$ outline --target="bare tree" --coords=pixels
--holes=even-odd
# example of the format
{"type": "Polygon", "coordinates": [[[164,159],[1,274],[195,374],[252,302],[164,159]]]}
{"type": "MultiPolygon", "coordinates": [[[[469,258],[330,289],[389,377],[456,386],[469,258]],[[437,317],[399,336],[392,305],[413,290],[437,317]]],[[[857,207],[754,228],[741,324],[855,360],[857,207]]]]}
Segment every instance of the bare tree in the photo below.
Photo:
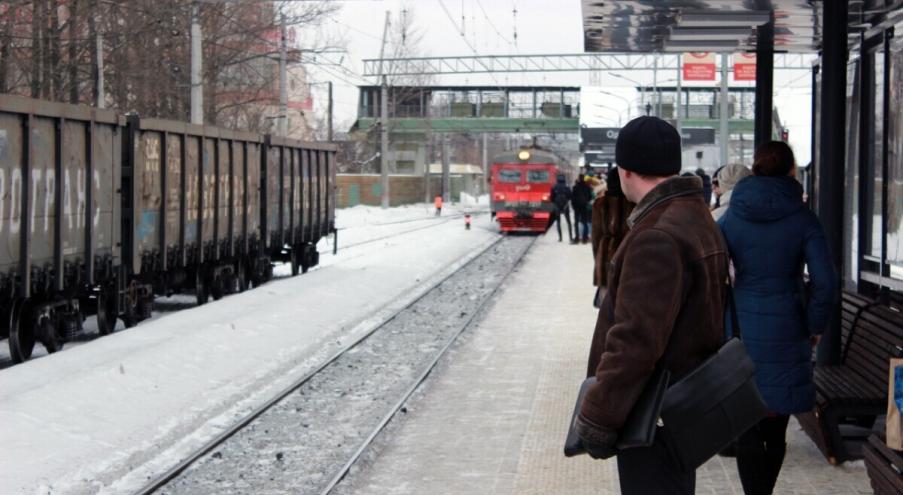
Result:
{"type": "MultiPolygon", "coordinates": [[[[142,115],[186,120],[189,107],[190,23],[192,2],[184,0],[8,0],[0,3],[0,92],[26,94],[36,97],[74,103],[93,103],[98,92],[96,36],[103,34],[104,72],[108,106],[124,112],[135,111],[142,115]]],[[[203,39],[205,102],[204,111],[207,122],[217,125],[257,130],[265,125],[265,112],[260,107],[278,104],[278,58],[282,21],[291,29],[310,28],[337,11],[339,6],[332,2],[261,2],[257,0],[209,1],[199,2],[203,39]]],[[[302,54],[318,52],[328,46],[312,46],[289,50],[293,62],[303,63],[302,54]]]]}

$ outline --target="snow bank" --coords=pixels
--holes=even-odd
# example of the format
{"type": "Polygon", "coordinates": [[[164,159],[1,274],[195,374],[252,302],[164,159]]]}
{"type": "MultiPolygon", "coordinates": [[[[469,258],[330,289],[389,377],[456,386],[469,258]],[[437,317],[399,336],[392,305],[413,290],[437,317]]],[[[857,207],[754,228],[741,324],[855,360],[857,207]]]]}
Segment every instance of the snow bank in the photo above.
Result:
{"type": "Polygon", "coordinates": [[[477,228],[465,232],[462,223],[446,217],[436,219],[425,205],[381,210],[363,206],[337,212],[340,248],[347,239],[350,245],[333,257],[328,242],[320,243],[322,266],[303,276],[278,280],[254,290],[199,307],[162,315],[157,319],[77,347],[0,371],[0,484],[6,493],[82,493],[132,491],[134,486],[113,483],[153,458],[158,468],[175,459],[159,458],[159,453],[179,443],[181,452],[198,445],[238,414],[258,404],[301,374],[324,355],[324,349],[346,334],[377,323],[389,303],[400,304],[415,293],[418,286],[473,253],[496,237],[487,216],[475,221],[477,228]],[[419,230],[408,231],[416,221],[422,224],[419,230]]]}

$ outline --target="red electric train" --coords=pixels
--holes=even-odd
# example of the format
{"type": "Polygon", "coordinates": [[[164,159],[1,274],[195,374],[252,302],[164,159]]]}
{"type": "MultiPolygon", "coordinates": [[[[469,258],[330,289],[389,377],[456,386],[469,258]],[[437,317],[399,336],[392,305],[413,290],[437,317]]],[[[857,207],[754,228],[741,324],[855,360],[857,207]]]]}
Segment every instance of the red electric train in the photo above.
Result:
{"type": "Polygon", "coordinates": [[[498,221],[502,232],[531,232],[542,233],[547,229],[553,208],[550,196],[551,189],[556,181],[559,161],[555,154],[533,147],[501,153],[493,158],[490,172],[491,200],[491,213],[498,221]]]}

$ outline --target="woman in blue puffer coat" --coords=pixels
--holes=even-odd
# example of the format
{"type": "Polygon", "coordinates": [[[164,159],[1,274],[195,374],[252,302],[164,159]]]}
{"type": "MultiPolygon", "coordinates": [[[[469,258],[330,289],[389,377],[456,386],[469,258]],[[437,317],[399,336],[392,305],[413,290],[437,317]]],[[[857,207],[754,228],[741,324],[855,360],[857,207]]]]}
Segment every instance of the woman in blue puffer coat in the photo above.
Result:
{"type": "Polygon", "coordinates": [[[718,222],[725,236],[736,273],[734,291],[742,337],[750,356],[756,364],[756,381],[770,412],[769,416],[742,436],[737,443],[737,465],[746,495],[772,494],[786,451],[785,436],[790,414],[811,411],[815,398],[812,364],[812,349],[827,326],[836,300],[836,286],[834,269],[822,228],[817,218],[804,204],[802,187],[795,179],[794,155],[787,143],[774,141],[763,144],[755,152],[753,176],[742,179],[735,187],[729,208],[718,222]],[[804,290],[803,273],[804,264],[809,274],[810,290],[804,290]]]}

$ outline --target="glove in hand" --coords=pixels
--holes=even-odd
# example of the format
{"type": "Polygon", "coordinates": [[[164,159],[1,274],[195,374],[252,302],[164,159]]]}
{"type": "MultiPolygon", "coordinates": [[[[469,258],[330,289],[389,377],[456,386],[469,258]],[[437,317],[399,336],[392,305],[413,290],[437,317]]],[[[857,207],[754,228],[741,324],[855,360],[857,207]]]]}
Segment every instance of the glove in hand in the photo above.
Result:
{"type": "Polygon", "coordinates": [[[576,419],[576,431],[581,440],[583,446],[591,457],[595,459],[607,459],[617,454],[615,443],[617,439],[617,432],[612,429],[592,423],[581,415],[576,419]]]}

